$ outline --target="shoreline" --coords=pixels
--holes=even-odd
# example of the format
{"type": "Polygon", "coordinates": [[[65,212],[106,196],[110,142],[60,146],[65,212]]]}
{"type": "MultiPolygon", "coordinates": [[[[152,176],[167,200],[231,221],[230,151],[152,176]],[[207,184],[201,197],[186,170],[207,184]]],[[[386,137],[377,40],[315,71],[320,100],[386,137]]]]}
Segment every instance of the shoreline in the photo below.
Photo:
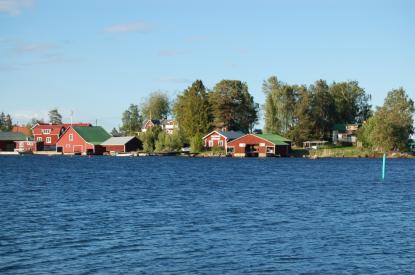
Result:
{"type": "MultiPolygon", "coordinates": [[[[371,159],[378,159],[383,157],[383,153],[375,152],[363,152],[360,154],[341,154],[341,155],[333,153],[330,149],[324,149],[320,151],[319,150],[309,151],[308,154],[296,152],[296,149],[287,157],[274,156],[262,157],[239,157],[223,154],[215,154],[210,152],[194,153],[172,152],[135,152],[112,155],[111,154],[95,155],[68,154],[52,151],[42,151],[31,153],[7,152],[0,152],[0,156],[48,156],[50,157],[57,156],[74,157],[72,156],[91,157],[98,157],[102,156],[107,157],[174,157],[197,158],[262,158],[290,158],[308,159],[312,160],[321,159],[336,158],[340,159],[344,158],[349,159],[360,159],[364,158],[371,159]]],[[[385,156],[390,159],[414,159],[415,155],[410,153],[389,152],[385,156]]]]}

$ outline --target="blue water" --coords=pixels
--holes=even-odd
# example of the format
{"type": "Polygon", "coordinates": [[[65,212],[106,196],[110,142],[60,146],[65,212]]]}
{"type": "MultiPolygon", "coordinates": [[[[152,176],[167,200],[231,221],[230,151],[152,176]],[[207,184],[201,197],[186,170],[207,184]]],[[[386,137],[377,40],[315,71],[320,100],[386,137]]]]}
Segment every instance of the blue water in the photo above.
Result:
{"type": "Polygon", "coordinates": [[[0,157],[0,273],[19,274],[61,274],[202,273],[206,274],[279,273],[415,273],[415,160],[388,160],[386,180],[381,182],[381,159],[328,159],[316,160],[294,159],[208,159],[165,157],[127,158],[93,157],[24,157],[0,157]]]}

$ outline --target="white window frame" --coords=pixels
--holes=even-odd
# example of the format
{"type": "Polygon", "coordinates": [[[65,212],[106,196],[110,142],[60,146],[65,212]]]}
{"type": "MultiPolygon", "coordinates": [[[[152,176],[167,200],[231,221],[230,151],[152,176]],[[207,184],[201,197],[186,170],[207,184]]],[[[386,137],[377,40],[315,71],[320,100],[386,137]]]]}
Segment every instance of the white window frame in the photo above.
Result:
{"type": "Polygon", "coordinates": [[[36,140],[38,142],[42,142],[43,140],[43,138],[41,137],[37,137],[36,140]]]}
{"type": "Polygon", "coordinates": [[[49,144],[51,143],[51,137],[46,137],[46,143],[49,144]]]}
{"type": "Polygon", "coordinates": [[[223,147],[224,145],[224,144],[223,140],[219,140],[218,143],[219,146],[223,147]]]}
{"type": "Polygon", "coordinates": [[[209,147],[213,147],[213,140],[209,140],[208,145],[209,143],[209,147]]]}
{"type": "Polygon", "coordinates": [[[43,129],[42,132],[44,134],[50,134],[51,133],[51,129],[43,129]]]}
{"type": "Polygon", "coordinates": [[[68,140],[71,141],[73,141],[73,134],[69,134],[68,140]]]}

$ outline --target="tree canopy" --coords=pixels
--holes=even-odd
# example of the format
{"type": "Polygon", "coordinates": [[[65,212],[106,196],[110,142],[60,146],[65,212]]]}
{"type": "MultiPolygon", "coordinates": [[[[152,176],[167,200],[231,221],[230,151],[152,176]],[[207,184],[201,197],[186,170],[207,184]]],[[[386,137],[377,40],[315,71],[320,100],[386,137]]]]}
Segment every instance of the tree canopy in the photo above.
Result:
{"type": "Polygon", "coordinates": [[[408,96],[403,88],[399,88],[389,92],[384,102],[383,106],[377,108],[377,110],[374,114],[363,126],[359,133],[359,139],[363,142],[365,146],[381,151],[398,150],[402,151],[408,149],[410,135],[414,133],[413,123],[414,103],[408,96]]]}
{"type": "Polygon", "coordinates": [[[361,123],[366,120],[371,114],[370,95],[366,94],[365,90],[359,86],[358,82],[354,81],[342,82],[334,82],[329,86],[325,80],[319,80],[308,87],[304,85],[289,85],[278,80],[276,76],[272,76],[265,81],[263,85],[263,91],[265,95],[265,103],[263,107],[264,113],[264,132],[288,135],[298,146],[304,141],[311,139],[323,139],[330,140],[334,124],[348,124],[361,123]]]}
{"type": "Polygon", "coordinates": [[[53,108],[55,109],[50,110],[48,114],[50,123],[57,124],[62,124],[62,115],[59,113],[57,108],[53,108]]]}
{"type": "Polygon", "coordinates": [[[165,119],[167,118],[169,113],[170,113],[170,106],[169,99],[167,94],[163,92],[158,91],[150,94],[142,104],[141,109],[144,119],[165,119]]]}
{"type": "Polygon", "coordinates": [[[121,133],[124,135],[134,135],[141,130],[143,121],[143,119],[138,107],[138,105],[130,104],[129,108],[127,110],[123,112],[122,117],[122,125],[120,128],[121,133]]]}
{"type": "Polygon", "coordinates": [[[11,131],[13,127],[13,123],[10,114],[7,114],[7,115],[3,112],[1,112],[0,115],[0,130],[3,131],[11,131]]]}
{"type": "Polygon", "coordinates": [[[258,119],[259,105],[255,103],[253,98],[249,92],[247,84],[238,80],[222,80],[214,86],[213,90],[209,94],[209,100],[212,110],[214,120],[213,121],[215,128],[226,128],[229,130],[248,132],[252,130],[258,119]]]}
{"type": "Polygon", "coordinates": [[[174,108],[174,115],[180,129],[185,137],[190,141],[190,138],[198,134],[204,134],[210,130],[212,121],[211,110],[206,89],[201,80],[196,80],[191,86],[178,95],[174,108]]]}

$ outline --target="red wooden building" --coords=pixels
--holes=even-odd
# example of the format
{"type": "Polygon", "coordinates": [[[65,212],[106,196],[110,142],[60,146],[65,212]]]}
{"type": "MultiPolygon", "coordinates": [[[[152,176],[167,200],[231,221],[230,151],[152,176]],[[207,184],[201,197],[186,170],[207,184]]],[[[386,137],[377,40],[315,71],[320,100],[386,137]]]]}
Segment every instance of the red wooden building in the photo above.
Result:
{"type": "Polygon", "coordinates": [[[34,141],[39,142],[43,142],[44,146],[44,150],[56,150],[56,144],[61,135],[65,132],[65,130],[71,126],[82,127],[91,126],[91,124],[87,123],[65,124],[38,123],[32,127],[32,131],[34,139],[34,141]]]}
{"type": "Polygon", "coordinates": [[[244,135],[244,133],[235,131],[223,131],[215,130],[203,137],[203,140],[205,148],[221,147],[227,150],[227,145],[230,141],[240,137],[244,135]]]}
{"type": "Polygon", "coordinates": [[[137,137],[133,136],[128,136],[124,137],[112,137],[107,140],[101,144],[105,149],[106,152],[119,152],[117,153],[130,152],[137,151],[142,148],[142,143],[137,137]]]}
{"type": "Polygon", "coordinates": [[[56,144],[56,150],[65,154],[101,154],[106,150],[101,144],[105,141],[111,137],[102,127],[96,126],[74,126],[68,128],[62,135],[59,139],[56,144]]]}
{"type": "Polygon", "coordinates": [[[227,152],[231,154],[236,157],[257,156],[257,157],[276,156],[288,156],[288,154],[291,149],[291,141],[281,136],[273,134],[247,134],[231,141],[228,144],[227,152]]]}

